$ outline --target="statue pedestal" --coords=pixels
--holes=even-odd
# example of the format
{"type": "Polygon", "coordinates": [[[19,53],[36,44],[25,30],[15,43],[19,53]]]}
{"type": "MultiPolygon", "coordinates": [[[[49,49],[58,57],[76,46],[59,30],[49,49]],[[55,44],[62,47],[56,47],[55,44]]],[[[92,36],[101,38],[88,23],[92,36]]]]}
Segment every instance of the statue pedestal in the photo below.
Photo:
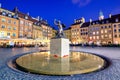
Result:
{"type": "Polygon", "coordinates": [[[50,53],[56,56],[57,57],[62,57],[69,56],[69,39],[63,38],[57,38],[55,39],[51,39],[50,46],[50,53]]]}

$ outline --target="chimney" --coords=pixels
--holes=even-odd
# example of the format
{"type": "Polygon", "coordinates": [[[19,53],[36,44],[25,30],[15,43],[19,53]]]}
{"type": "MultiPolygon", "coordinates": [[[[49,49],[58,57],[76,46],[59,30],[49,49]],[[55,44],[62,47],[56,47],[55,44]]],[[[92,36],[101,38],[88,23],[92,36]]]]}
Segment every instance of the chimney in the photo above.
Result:
{"type": "Polygon", "coordinates": [[[92,21],[92,19],[90,19],[90,24],[92,21]]]}
{"type": "Polygon", "coordinates": [[[74,23],[76,23],[76,19],[74,19],[74,23]]]}
{"type": "Polygon", "coordinates": [[[113,17],[112,16],[112,14],[109,14],[109,18],[113,17]]]}

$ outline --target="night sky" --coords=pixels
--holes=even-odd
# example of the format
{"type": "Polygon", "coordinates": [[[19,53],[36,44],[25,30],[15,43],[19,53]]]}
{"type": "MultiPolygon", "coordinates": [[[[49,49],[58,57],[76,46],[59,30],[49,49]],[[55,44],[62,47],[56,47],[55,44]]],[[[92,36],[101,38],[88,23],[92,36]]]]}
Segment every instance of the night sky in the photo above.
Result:
{"type": "Polygon", "coordinates": [[[54,27],[53,21],[55,20],[53,19],[58,19],[68,27],[72,24],[73,24],[74,20],[74,19],[78,19],[82,17],[84,17],[86,21],[89,21],[90,17],[93,20],[97,20],[99,15],[99,12],[102,11],[105,17],[108,17],[110,13],[111,14],[120,14],[120,0],[0,0],[0,3],[2,3],[2,7],[9,10],[13,10],[13,8],[17,6],[20,11],[26,13],[30,12],[29,13],[30,15],[34,17],[40,16],[41,17],[44,19],[46,19],[50,25],[54,27]]]}

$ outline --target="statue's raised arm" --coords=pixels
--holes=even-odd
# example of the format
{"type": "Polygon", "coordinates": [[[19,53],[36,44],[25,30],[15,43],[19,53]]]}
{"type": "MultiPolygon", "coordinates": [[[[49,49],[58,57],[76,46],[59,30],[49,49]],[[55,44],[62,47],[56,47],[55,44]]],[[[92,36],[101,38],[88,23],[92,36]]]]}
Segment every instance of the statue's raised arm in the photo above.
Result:
{"type": "Polygon", "coordinates": [[[62,25],[60,20],[57,21],[55,18],[54,23],[57,27],[58,25],[58,30],[59,28],[58,33],[56,37],[60,38],[64,38],[65,36],[63,30],[63,25],[62,25]]]}

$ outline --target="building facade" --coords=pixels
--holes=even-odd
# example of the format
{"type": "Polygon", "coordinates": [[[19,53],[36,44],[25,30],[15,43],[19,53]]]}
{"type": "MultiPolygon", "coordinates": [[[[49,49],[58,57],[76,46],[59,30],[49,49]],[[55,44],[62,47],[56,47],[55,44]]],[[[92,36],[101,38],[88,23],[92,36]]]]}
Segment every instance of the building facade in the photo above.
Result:
{"type": "Polygon", "coordinates": [[[64,30],[65,37],[69,39],[70,42],[71,40],[71,27],[69,27],[69,28],[64,30]]]}
{"type": "Polygon", "coordinates": [[[74,44],[85,43],[90,44],[92,43],[100,45],[118,44],[120,44],[120,14],[115,15],[111,15],[110,13],[109,18],[105,18],[105,20],[102,12],[100,12],[99,20],[92,21],[91,18],[89,22],[85,22],[85,19],[81,19],[83,18],[75,20],[74,19],[74,24],[71,25],[71,42],[74,44]]]}
{"type": "Polygon", "coordinates": [[[15,17],[15,14],[13,12],[0,8],[0,37],[3,38],[12,38],[13,39],[18,38],[18,33],[19,25],[19,21],[17,17],[15,17]]]}

